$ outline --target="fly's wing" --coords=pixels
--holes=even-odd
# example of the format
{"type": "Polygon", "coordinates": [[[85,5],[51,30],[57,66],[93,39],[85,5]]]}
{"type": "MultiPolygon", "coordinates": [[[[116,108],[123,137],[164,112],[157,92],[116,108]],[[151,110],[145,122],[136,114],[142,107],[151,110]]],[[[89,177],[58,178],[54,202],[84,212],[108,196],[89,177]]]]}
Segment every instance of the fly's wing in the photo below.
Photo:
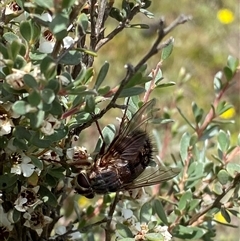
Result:
{"type": "MultiPolygon", "coordinates": [[[[126,125],[122,131],[120,129],[120,131],[119,135],[117,135],[109,147],[108,150],[113,149],[120,149],[118,148],[124,145],[122,144],[126,142],[126,138],[127,136],[135,131],[139,130],[140,127],[150,119],[152,118],[151,116],[147,115],[150,111],[151,112],[155,103],[155,99],[153,99],[143,105],[133,116],[132,118],[126,125]]],[[[145,136],[143,132],[141,134],[139,131],[138,136],[140,138],[144,136],[145,136]]],[[[139,140],[139,138],[135,138],[135,141],[139,140]]],[[[131,145],[134,146],[137,148],[137,145],[131,145]]]]}
{"type": "Polygon", "coordinates": [[[126,126],[122,132],[120,132],[122,136],[126,136],[129,133],[138,129],[146,122],[153,117],[148,114],[151,113],[154,105],[155,105],[155,99],[152,99],[146,103],[133,115],[132,119],[128,122],[126,126]]]}
{"type": "Polygon", "coordinates": [[[159,183],[173,178],[179,174],[181,170],[178,168],[169,168],[162,166],[156,166],[154,167],[148,166],[133,182],[123,187],[124,190],[128,190],[137,188],[149,186],[157,184],[159,184],[159,183]]]}

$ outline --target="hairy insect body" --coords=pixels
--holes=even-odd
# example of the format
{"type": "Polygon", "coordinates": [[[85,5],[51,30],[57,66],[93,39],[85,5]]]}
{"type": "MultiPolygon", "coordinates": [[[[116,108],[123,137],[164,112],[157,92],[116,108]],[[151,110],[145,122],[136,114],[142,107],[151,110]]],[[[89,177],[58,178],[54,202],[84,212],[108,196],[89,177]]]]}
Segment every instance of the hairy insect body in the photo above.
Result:
{"type": "Polygon", "coordinates": [[[172,168],[168,169],[164,167],[157,167],[152,169],[149,165],[150,161],[152,160],[153,146],[149,137],[145,130],[141,127],[150,119],[147,115],[142,116],[148,111],[153,109],[154,101],[152,100],[143,105],[133,116],[131,119],[113,140],[106,150],[102,150],[96,157],[92,165],[88,170],[79,172],[73,184],[77,192],[89,198],[93,198],[95,194],[105,194],[109,192],[114,192],[122,190],[127,190],[156,184],[162,181],[170,179],[178,174],[179,170],[176,168],[172,168]]]}
{"type": "MultiPolygon", "coordinates": [[[[94,193],[101,194],[105,194],[109,192],[114,192],[122,190],[142,173],[149,164],[152,159],[152,145],[147,133],[141,130],[136,130],[130,135],[126,136],[118,146],[113,149],[111,144],[105,154],[96,158],[96,160],[90,169],[87,173],[80,173],[78,176],[78,182],[82,185],[75,189],[79,192],[78,193],[90,198],[94,196],[94,193]],[[84,181],[82,180],[87,180],[85,184],[84,188],[82,188],[84,181]]],[[[114,143],[118,138],[118,136],[111,142],[114,143]]]]}

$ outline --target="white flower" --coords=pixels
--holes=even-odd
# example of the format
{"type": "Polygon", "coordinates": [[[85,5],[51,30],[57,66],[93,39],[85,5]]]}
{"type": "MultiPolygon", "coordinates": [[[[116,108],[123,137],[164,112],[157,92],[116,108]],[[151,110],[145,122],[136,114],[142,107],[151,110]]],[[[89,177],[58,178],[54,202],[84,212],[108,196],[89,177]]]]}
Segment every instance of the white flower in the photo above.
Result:
{"type": "Polygon", "coordinates": [[[38,186],[37,186],[33,188],[26,188],[22,186],[20,195],[19,196],[15,202],[14,201],[15,207],[16,209],[21,212],[25,212],[30,209],[30,210],[33,209],[42,202],[38,197],[37,193],[40,187],[38,186]]]}
{"type": "Polygon", "coordinates": [[[11,133],[12,128],[14,125],[11,119],[8,118],[7,114],[3,114],[1,115],[0,116],[0,136],[6,135],[10,133],[11,133]]]}
{"type": "Polygon", "coordinates": [[[75,146],[71,148],[68,148],[66,154],[67,154],[67,158],[74,161],[87,160],[89,156],[85,147],[75,146]]]}
{"type": "Polygon", "coordinates": [[[23,216],[26,220],[24,224],[23,225],[32,229],[36,231],[39,236],[40,236],[43,230],[43,227],[48,224],[52,222],[52,218],[48,217],[49,216],[44,216],[41,211],[29,209],[27,212],[25,212],[23,216]]]}
{"type": "MultiPolygon", "coordinates": [[[[21,70],[12,68],[12,73],[6,76],[6,81],[13,89],[20,90],[26,88],[23,78],[24,75],[30,73],[31,69],[32,71],[32,65],[30,61],[29,63],[24,66],[21,70]]],[[[36,70],[36,68],[31,72],[33,72],[32,74],[35,78],[40,70],[36,70]]]]}
{"type": "Polygon", "coordinates": [[[52,135],[54,132],[54,130],[59,128],[61,124],[61,122],[50,114],[49,114],[47,118],[43,121],[42,125],[41,130],[45,135],[52,135]]]}
{"type": "Polygon", "coordinates": [[[24,85],[23,76],[27,73],[21,70],[12,70],[14,71],[13,73],[6,76],[6,81],[12,88],[16,90],[20,90],[25,88],[25,83],[24,85]]]}
{"type": "Polygon", "coordinates": [[[13,2],[11,2],[6,6],[4,14],[5,14],[5,22],[7,23],[12,20],[16,21],[14,22],[19,22],[19,23],[24,20],[25,20],[24,11],[14,0],[13,2]]]}
{"type": "Polygon", "coordinates": [[[16,119],[14,118],[19,118],[20,116],[19,114],[15,113],[12,109],[12,105],[14,104],[8,101],[4,102],[4,104],[1,100],[0,102],[0,108],[3,108],[5,110],[9,117],[13,118],[16,119]]]}
{"type": "Polygon", "coordinates": [[[67,49],[68,48],[74,43],[73,37],[72,39],[70,36],[66,36],[63,40],[63,47],[67,49]]]}
{"type": "MultiPolygon", "coordinates": [[[[57,226],[55,229],[55,234],[57,234],[49,239],[51,240],[56,240],[59,235],[64,235],[67,231],[66,227],[62,225],[61,226],[57,226]]],[[[79,240],[81,238],[81,234],[77,229],[76,227],[73,227],[72,231],[73,231],[72,233],[67,236],[69,236],[69,240],[79,240]]]]}
{"type": "Polygon", "coordinates": [[[31,159],[27,156],[25,154],[21,154],[18,159],[17,161],[18,163],[14,165],[11,169],[11,173],[15,173],[15,174],[19,175],[23,174],[24,177],[30,177],[33,173],[35,169],[35,167],[32,163],[31,165],[31,159]]]}
{"type": "MultiPolygon", "coordinates": [[[[54,36],[50,30],[45,28],[43,28],[42,31],[42,35],[40,38],[39,42],[39,46],[38,50],[43,53],[52,53],[53,49],[55,45],[56,40],[54,36]]],[[[74,42],[73,38],[69,37],[71,36],[65,36],[67,37],[63,38],[63,47],[65,48],[69,48],[74,42]]],[[[47,22],[52,22],[52,16],[48,13],[42,13],[44,14],[40,15],[40,19],[41,19],[47,22]]]]}
{"type": "Polygon", "coordinates": [[[155,232],[159,233],[163,236],[164,240],[165,241],[170,241],[172,239],[172,235],[168,232],[168,227],[166,226],[159,226],[161,225],[157,226],[154,230],[155,232]]]}
{"type": "Polygon", "coordinates": [[[52,53],[55,43],[55,39],[53,35],[49,30],[45,30],[42,34],[42,36],[40,38],[39,42],[39,46],[38,50],[43,53],[52,53]]]}

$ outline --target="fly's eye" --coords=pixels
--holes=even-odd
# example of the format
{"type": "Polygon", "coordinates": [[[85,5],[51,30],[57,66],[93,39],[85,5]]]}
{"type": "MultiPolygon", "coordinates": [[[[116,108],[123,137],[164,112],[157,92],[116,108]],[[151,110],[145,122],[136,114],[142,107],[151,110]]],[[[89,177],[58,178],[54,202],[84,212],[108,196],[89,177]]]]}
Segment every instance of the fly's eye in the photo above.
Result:
{"type": "Polygon", "coordinates": [[[85,188],[89,188],[90,186],[90,185],[89,181],[87,177],[84,173],[80,173],[77,177],[77,182],[79,186],[85,188]]]}

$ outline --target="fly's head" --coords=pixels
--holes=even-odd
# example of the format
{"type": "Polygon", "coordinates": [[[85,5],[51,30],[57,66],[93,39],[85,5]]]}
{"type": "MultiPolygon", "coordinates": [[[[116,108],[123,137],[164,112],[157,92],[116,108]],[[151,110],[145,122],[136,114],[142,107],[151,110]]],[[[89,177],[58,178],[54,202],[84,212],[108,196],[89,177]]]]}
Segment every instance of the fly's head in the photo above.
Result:
{"type": "Polygon", "coordinates": [[[89,178],[87,173],[83,171],[81,171],[75,178],[74,180],[73,178],[72,184],[74,187],[77,193],[86,197],[90,199],[94,197],[94,191],[91,186],[89,178]]]}

